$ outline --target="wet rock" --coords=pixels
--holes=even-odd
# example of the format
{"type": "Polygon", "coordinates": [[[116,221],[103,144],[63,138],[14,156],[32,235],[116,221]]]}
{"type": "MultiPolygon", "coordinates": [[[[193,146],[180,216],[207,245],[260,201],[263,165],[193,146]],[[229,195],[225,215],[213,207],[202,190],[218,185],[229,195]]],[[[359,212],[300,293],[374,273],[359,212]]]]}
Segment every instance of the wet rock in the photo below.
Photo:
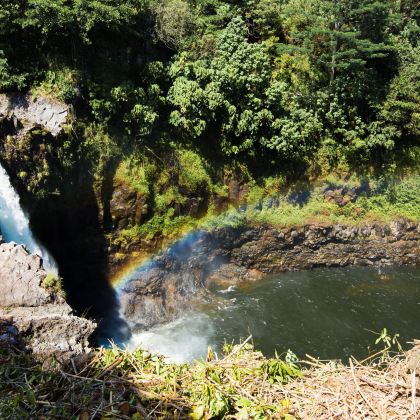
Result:
{"type": "Polygon", "coordinates": [[[37,356],[44,358],[52,356],[62,359],[83,355],[89,351],[88,340],[96,327],[94,323],[86,319],[74,316],[70,307],[58,291],[44,288],[43,283],[47,275],[42,266],[42,261],[39,256],[29,254],[22,246],[11,243],[4,243],[0,242],[0,341],[3,345],[24,342],[27,349],[31,351],[37,356]]]}
{"type": "Polygon", "coordinates": [[[264,277],[264,273],[256,269],[248,269],[244,267],[232,264],[223,264],[218,268],[210,273],[210,274],[206,279],[206,286],[210,286],[212,284],[227,286],[234,285],[239,282],[246,281],[256,281],[261,279],[264,277]]]}
{"type": "Polygon", "coordinates": [[[288,270],[296,270],[317,267],[341,267],[354,264],[363,265],[415,264],[420,262],[420,223],[399,220],[391,223],[356,227],[337,224],[332,226],[308,225],[301,229],[278,229],[268,226],[232,228],[225,228],[207,232],[200,232],[185,243],[176,244],[168,251],[152,262],[153,268],[137,274],[121,291],[121,308],[131,326],[135,328],[146,328],[184,313],[196,303],[208,299],[207,288],[211,283],[229,285],[244,281],[257,280],[263,276],[288,270]]]}

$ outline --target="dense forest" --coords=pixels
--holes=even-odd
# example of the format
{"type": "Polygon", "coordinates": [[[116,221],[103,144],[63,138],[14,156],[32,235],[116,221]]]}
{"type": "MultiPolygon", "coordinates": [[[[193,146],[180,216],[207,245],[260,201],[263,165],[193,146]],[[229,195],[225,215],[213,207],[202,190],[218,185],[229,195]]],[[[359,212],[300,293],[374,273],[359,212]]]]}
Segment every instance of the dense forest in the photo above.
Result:
{"type": "MultiPolygon", "coordinates": [[[[248,0],[244,1],[212,0],[4,0],[0,7],[0,90],[6,92],[25,91],[67,102],[74,111],[65,137],[54,141],[34,132],[31,139],[13,146],[21,150],[20,156],[4,154],[28,190],[40,197],[63,188],[63,180],[74,177],[76,167],[89,174],[106,196],[104,184],[110,173],[144,196],[146,219],[160,214],[166,222],[191,210],[181,210],[188,196],[208,197],[210,193],[226,196],[226,180],[234,178],[244,183],[273,176],[290,179],[318,177],[333,172],[366,172],[374,168],[388,173],[418,163],[420,69],[418,9],[415,0],[248,0]]],[[[155,219],[158,229],[162,227],[162,219],[155,219]]]]}
{"type": "Polygon", "coordinates": [[[418,11],[415,1],[320,0],[244,1],[203,0],[191,2],[183,0],[152,1],[142,0],[53,0],[5,0],[0,9],[1,52],[0,71],[0,90],[39,89],[75,105],[80,105],[93,121],[121,130],[131,142],[152,147],[158,142],[191,141],[226,156],[247,155],[256,160],[307,160],[321,150],[330,160],[342,153],[355,159],[379,157],[383,152],[405,147],[419,135],[419,82],[418,11]]]}

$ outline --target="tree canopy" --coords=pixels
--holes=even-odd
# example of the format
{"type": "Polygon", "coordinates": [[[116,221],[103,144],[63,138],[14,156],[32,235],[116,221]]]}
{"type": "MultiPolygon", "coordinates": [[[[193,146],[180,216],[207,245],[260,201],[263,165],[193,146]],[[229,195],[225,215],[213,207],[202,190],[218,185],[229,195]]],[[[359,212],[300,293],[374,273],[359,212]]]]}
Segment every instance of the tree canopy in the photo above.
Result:
{"type": "Polygon", "coordinates": [[[277,162],[312,159],[325,146],[341,151],[348,159],[375,159],[379,152],[390,152],[408,147],[418,142],[420,121],[419,90],[419,14],[414,1],[406,0],[232,0],[9,0],[4,0],[0,6],[0,91],[30,90],[52,95],[75,105],[87,118],[121,131],[131,145],[152,144],[168,139],[196,144],[223,156],[277,162]]]}

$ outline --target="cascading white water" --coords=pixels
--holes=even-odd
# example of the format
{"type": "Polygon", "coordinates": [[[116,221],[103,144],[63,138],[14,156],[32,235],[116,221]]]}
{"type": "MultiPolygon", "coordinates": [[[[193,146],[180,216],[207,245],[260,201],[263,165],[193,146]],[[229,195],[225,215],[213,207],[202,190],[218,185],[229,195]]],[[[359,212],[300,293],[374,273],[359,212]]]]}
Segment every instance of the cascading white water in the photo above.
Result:
{"type": "Polygon", "coordinates": [[[42,247],[34,237],[29,226],[29,220],[20,205],[20,200],[18,195],[11,184],[9,177],[5,169],[0,165],[0,231],[5,241],[9,242],[13,242],[24,245],[30,253],[35,253],[42,257],[44,268],[49,271],[53,272],[57,274],[58,270],[55,262],[51,255],[42,247]]]}

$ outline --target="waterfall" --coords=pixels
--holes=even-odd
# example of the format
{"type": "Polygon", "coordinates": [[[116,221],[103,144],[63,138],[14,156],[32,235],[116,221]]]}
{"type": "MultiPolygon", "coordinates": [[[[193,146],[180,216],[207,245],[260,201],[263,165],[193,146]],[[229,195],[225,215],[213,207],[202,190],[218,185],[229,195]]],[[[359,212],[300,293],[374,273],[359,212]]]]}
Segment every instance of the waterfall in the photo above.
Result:
{"type": "Polygon", "coordinates": [[[42,246],[34,237],[29,226],[29,220],[20,205],[20,200],[18,195],[11,184],[8,174],[0,163],[0,231],[5,241],[9,242],[13,242],[24,245],[29,252],[37,254],[43,259],[43,265],[46,270],[58,273],[58,269],[54,260],[42,246]]]}

